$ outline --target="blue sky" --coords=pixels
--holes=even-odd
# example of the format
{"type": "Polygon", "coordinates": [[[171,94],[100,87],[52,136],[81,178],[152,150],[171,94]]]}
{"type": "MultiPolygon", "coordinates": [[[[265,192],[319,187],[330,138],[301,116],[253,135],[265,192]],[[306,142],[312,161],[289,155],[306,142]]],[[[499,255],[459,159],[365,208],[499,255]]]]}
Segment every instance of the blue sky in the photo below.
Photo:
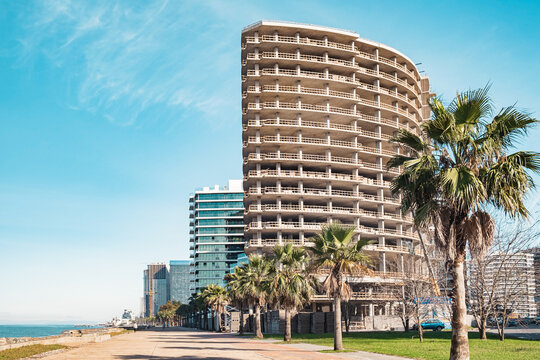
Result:
{"type": "MultiPolygon", "coordinates": [[[[449,100],[458,89],[477,88],[492,80],[492,94],[498,106],[515,104],[539,116],[540,80],[540,3],[533,1],[510,2],[494,1],[415,2],[387,1],[161,1],[0,1],[0,11],[0,323],[13,322],[107,320],[128,308],[138,311],[142,287],[142,271],[146,263],[188,257],[188,195],[195,187],[225,183],[228,178],[241,178],[240,32],[244,26],[264,18],[320,24],[353,30],[361,36],[393,46],[417,62],[430,77],[433,90],[449,100]]],[[[521,147],[540,151],[538,128],[521,147]]],[[[531,195],[531,206],[536,207],[537,194],[531,195]]]]}

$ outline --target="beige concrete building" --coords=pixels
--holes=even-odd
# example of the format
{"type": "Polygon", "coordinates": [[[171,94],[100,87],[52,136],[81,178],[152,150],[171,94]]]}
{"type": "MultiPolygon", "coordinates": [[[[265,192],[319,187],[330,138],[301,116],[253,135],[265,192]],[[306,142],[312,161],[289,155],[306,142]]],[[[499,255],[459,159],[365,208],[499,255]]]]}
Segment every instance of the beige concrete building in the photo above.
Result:
{"type": "MultiPolygon", "coordinates": [[[[338,221],[356,227],[357,236],[374,240],[375,244],[365,247],[374,258],[375,276],[355,279],[354,298],[359,304],[358,312],[366,315],[389,314],[394,311],[397,285],[402,282],[404,271],[422,272],[422,254],[417,235],[413,232],[411,218],[400,213],[400,200],[391,196],[390,181],[399,172],[386,170],[386,162],[401,151],[388,141],[399,128],[417,132],[422,121],[429,117],[428,99],[430,95],[428,78],[421,76],[413,61],[395,49],[379,43],[361,38],[355,32],[312,25],[274,21],[261,21],[245,28],[242,33],[242,106],[246,240],[247,254],[267,252],[276,244],[306,245],[310,237],[320,230],[321,224],[338,221]]],[[[330,302],[325,296],[317,296],[314,300],[319,309],[330,302]]]]}

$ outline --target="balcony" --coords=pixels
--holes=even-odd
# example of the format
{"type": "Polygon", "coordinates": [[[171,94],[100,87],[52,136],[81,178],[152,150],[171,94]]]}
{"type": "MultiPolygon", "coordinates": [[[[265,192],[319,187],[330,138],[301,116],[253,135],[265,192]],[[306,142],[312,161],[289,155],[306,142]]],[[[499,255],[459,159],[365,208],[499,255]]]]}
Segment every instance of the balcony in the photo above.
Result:
{"type": "Polygon", "coordinates": [[[414,69],[408,69],[406,65],[400,64],[393,60],[380,56],[357,50],[351,45],[314,39],[307,37],[297,37],[274,35],[263,35],[258,38],[252,37],[246,37],[245,39],[246,43],[253,44],[259,44],[263,42],[270,42],[288,44],[299,44],[316,47],[336,49],[349,52],[353,52],[357,57],[389,65],[398,69],[406,74],[416,81],[420,81],[420,76],[416,73],[414,69]]]}
{"type": "MultiPolygon", "coordinates": [[[[407,110],[402,108],[381,102],[377,102],[372,100],[366,99],[352,93],[339,91],[297,86],[267,85],[261,86],[248,86],[246,91],[243,97],[245,98],[248,93],[258,94],[265,93],[285,93],[302,95],[312,95],[324,97],[325,99],[330,97],[335,98],[354,101],[359,104],[369,106],[378,109],[385,109],[406,117],[415,123],[419,123],[419,120],[415,114],[411,113],[407,110]]],[[[417,112],[418,111],[414,104],[407,98],[403,95],[396,92],[388,90],[384,88],[379,88],[387,91],[379,91],[398,98],[405,101],[408,104],[417,112]],[[401,99],[400,95],[405,98],[406,99],[401,99]]]]}
{"type": "Polygon", "coordinates": [[[390,188],[391,183],[388,181],[381,181],[365,177],[339,173],[332,173],[308,171],[284,170],[263,170],[259,171],[255,170],[250,170],[245,180],[251,177],[264,177],[287,178],[315,179],[351,182],[370,186],[390,188]]]}
{"type": "Polygon", "coordinates": [[[243,75],[242,80],[244,83],[248,77],[266,75],[276,76],[295,77],[310,79],[320,79],[327,80],[339,83],[343,83],[356,85],[357,88],[367,91],[388,95],[404,101],[415,109],[420,109],[421,105],[418,99],[410,98],[406,95],[400,93],[395,90],[391,90],[381,86],[378,87],[372,84],[366,83],[351,77],[329,73],[327,77],[325,73],[302,70],[298,71],[289,69],[283,69],[265,68],[257,72],[256,70],[247,70],[247,76],[243,75]]]}
{"type": "MultiPolygon", "coordinates": [[[[341,66],[350,68],[353,70],[360,68],[354,62],[340,59],[336,58],[320,56],[301,54],[292,53],[276,52],[263,52],[259,54],[257,53],[247,53],[247,60],[259,60],[266,59],[287,60],[291,60],[308,62],[329,65],[341,66]]],[[[374,71],[375,75],[377,73],[374,71]]]]}
{"type": "MultiPolygon", "coordinates": [[[[376,300],[400,300],[401,296],[397,294],[380,292],[353,292],[350,300],[371,300],[369,301],[376,300]]],[[[311,298],[312,301],[333,301],[333,298],[329,297],[326,295],[313,295],[311,298]]]]}
{"type": "MultiPolygon", "coordinates": [[[[328,225],[325,223],[316,223],[306,222],[302,223],[298,222],[289,222],[281,221],[283,222],[272,221],[270,222],[251,222],[248,226],[248,231],[255,230],[276,230],[280,229],[287,230],[305,230],[320,231],[322,226],[328,225]]],[[[355,233],[365,235],[392,237],[406,238],[418,240],[418,235],[411,231],[400,231],[393,229],[380,229],[364,226],[356,226],[352,224],[342,224],[345,226],[355,227],[355,233]]],[[[398,247],[385,246],[383,250],[380,246],[368,245],[364,248],[367,250],[379,251],[399,251],[408,253],[412,252],[409,248],[401,247],[397,250],[398,247]]]]}
{"type": "MultiPolygon", "coordinates": [[[[378,76],[394,82],[398,83],[412,91],[415,95],[419,96],[421,90],[416,79],[413,78],[413,83],[412,85],[405,79],[398,78],[396,72],[394,75],[386,73],[382,71],[378,71],[360,66],[354,62],[336,58],[327,57],[302,54],[278,52],[262,52],[261,54],[253,53],[247,53],[247,60],[254,60],[258,61],[264,59],[286,60],[290,60],[327,65],[341,66],[346,67],[361,73],[376,77],[378,76]]],[[[393,65],[395,64],[389,60],[389,61],[384,64],[393,65]]]]}
{"type": "MultiPolygon", "coordinates": [[[[249,68],[246,73],[248,77],[253,76],[269,75],[274,76],[287,76],[311,79],[319,79],[332,81],[342,83],[357,85],[360,87],[367,84],[367,87],[375,88],[375,86],[365,83],[353,77],[322,72],[303,70],[276,68],[264,68],[258,71],[249,68]]],[[[356,70],[357,72],[378,78],[383,78],[401,86],[409,90],[412,94],[418,98],[420,97],[420,93],[415,87],[411,85],[405,80],[400,79],[395,76],[380,71],[376,72],[375,70],[357,67],[356,70]]]]}
{"type": "Polygon", "coordinates": [[[351,191],[339,190],[332,189],[332,190],[312,188],[282,187],[279,188],[275,187],[263,187],[265,188],[250,187],[247,192],[247,196],[267,194],[272,195],[289,195],[324,197],[340,197],[357,199],[369,202],[382,203],[400,206],[401,204],[400,200],[392,197],[383,197],[351,191]]]}
{"type": "Polygon", "coordinates": [[[365,162],[361,160],[357,160],[353,158],[346,158],[332,155],[330,158],[325,155],[316,155],[301,153],[303,154],[293,153],[250,153],[247,158],[244,158],[244,164],[248,164],[249,161],[295,161],[303,163],[312,163],[331,164],[347,166],[367,170],[372,170],[378,172],[387,172],[396,175],[400,173],[399,169],[392,169],[388,170],[385,166],[380,166],[374,163],[365,162]]]}
{"type": "Polygon", "coordinates": [[[325,214],[336,214],[356,216],[366,217],[365,218],[393,220],[400,222],[403,221],[408,222],[412,222],[412,217],[410,216],[400,214],[384,213],[378,212],[339,206],[302,205],[304,206],[289,204],[283,204],[279,205],[275,204],[267,204],[263,205],[251,204],[248,209],[249,212],[277,212],[281,213],[286,212],[312,213],[325,214]]]}
{"type": "MultiPolygon", "coordinates": [[[[364,136],[371,132],[364,131],[357,127],[356,129],[353,125],[347,125],[332,123],[308,121],[295,119],[283,119],[278,119],[248,120],[247,127],[273,126],[286,127],[300,127],[324,129],[337,131],[350,132],[355,135],[359,133],[364,136]]],[[[361,120],[381,124],[388,125],[394,128],[405,129],[416,134],[416,129],[409,128],[407,125],[398,123],[398,121],[375,117],[375,119],[366,120],[365,118],[361,120]]],[[[385,139],[386,135],[381,134],[380,138],[385,139]]],[[[375,133],[372,137],[377,138],[375,133]]]]}
{"type": "Polygon", "coordinates": [[[315,138],[288,136],[263,136],[261,137],[248,137],[247,143],[243,143],[245,148],[249,144],[254,144],[273,143],[280,144],[287,143],[303,145],[321,145],[325,147],[333,147],[353,149],[367,154],[391,157],[397,155],[397,151],[367,147],[357,143],[339,140],[331,140],[315,138]]]}
{"type": "Polygon", "coordinates": [[[355,51],[352,45],[349,45],[340,43],[314,39],[307,37],[297,37],[274,35],[263,35],[258,38],[247,36],[245,39],[246,43],[254,44],[258,44],[262,42],[272,42],[292,44],[301,44],[305,45],[325,48],[329,48],[352,52],[356,52],[355,51]]]}

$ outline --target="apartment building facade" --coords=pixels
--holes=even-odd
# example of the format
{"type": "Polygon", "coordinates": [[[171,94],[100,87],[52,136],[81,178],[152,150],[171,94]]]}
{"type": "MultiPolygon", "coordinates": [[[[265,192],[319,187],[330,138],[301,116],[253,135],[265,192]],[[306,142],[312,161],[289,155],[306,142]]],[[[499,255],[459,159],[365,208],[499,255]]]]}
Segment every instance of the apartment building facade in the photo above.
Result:
{"type": "MultiPolygon", "coordinates": [[[[411,217],[400,213],[400,199],[390,196],[390,182],[398,173],[398,169],[388,170],[385,165],[393,155],[404,154],[403,150],[388,141],[399,128],[418,133],[420,124],[431,115],[427,103],[430,96],[428,78],[420,75],[415,63],[402,53],[386,45],[360,38],[355,32],[312,25],[271,21],[261,21],[245,28],[242,33],[242,121],[245,221],[246,254],[264,254],[277,244],[309,245],[309,238],[317,233],[324,223],[338,222],[355,227],[356,236],[373,240],[365,249],[373,258],[374,274],[348,280],[353,284],[353,300],[359,313],[367,316],[395,314],[403,279],[411,274],[425,275],[421,250],[411,217]]],[[[331,300],[322,294],[313,297],[314,310],[327,309],[331,300]]]]}
{"type": "Polygon", "coordinates": [[[194,294],[201,291],[201,289],[210,284],[225,285],[224,276],[232,271],[238,262],[238,258],[244,254],[244,212],[242,180],[229,180],[227,186],[206,187],[196,191],[189,199],[190,215],[190,239],[191,275],[190,293],[194,294]]]}
{"type": "MultiPolygon", "coordinates": [[[[513,253],[497,252],[486,256],[481,265],[485,269],[479,272],[477,263],[473,263],[470,270],[470,280],[473,285],[478,284],[483,285],[480,290],[484,289],[484,293],[493,291],[494,305],[496,309],[502,309],[506,308],[512,315],[520,317],[533,317],[537,316],[537,305],[535,301],[536,289],[536,277],[534,265],[534,260],[535,254],[530,252],[519,252],[513,253]]],[[[472,301],[476,300],[473,292],[472,301]]]]}

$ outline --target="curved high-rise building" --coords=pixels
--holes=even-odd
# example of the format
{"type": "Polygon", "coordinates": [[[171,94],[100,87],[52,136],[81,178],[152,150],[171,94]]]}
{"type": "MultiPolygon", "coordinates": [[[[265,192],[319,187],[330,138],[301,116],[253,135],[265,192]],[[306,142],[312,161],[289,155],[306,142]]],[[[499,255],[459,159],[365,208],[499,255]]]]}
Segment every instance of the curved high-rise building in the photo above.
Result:
{"type": "Polygon", "coordinates": [[[338,221],[355,227],[358,237],[375,240],[365,248],[372,255],[375,271],[374,276],[355,287],[355,297],[386,300],[391,291],[384,285],[414,269],[420,271],[422,259],[417,235],[413,232],[411,218],[400,213],[400,200],[391,196],[389,185],[397,170],[387,170],[386,164],[390,158],[403,151],[388,141],[399,128],[417,132],[422,121],[429,117],[429,78],[421,76],[413,61],[403,54],[389,46],[361,38],[355,32],[319,26],[275,21],[261,21],[245,28],[242,33],[242,106],[246,242],[246,253],[264,253],[277,244],[305,245],[320,228],[321,224],[338,221]]]}

